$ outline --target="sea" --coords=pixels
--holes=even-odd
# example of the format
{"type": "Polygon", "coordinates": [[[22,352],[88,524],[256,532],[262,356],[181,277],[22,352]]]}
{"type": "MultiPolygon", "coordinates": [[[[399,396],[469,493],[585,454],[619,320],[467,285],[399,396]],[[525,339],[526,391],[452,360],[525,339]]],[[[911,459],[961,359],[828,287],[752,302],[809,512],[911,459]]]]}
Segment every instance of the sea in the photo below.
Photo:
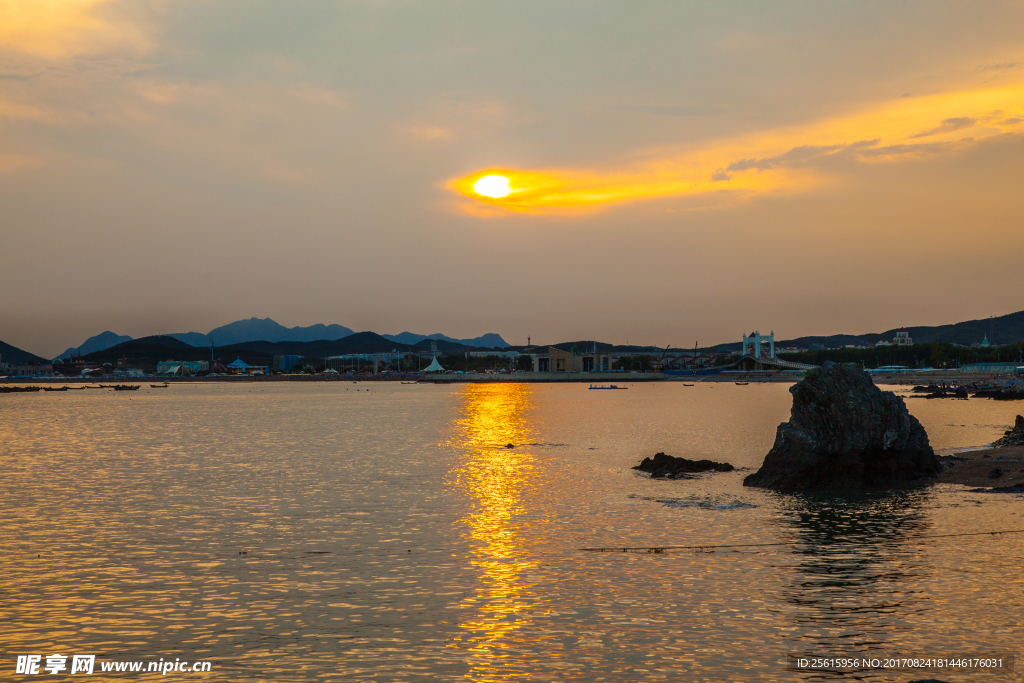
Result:
{"type": "MultiPolygon", "coordinates": [[[[634,383],[625,390],[591,391],[586,384],[203,383],[128,391],[96,390],[0,395],[0,669],[16,680],[19,657],[65,656],[68,677],[74,656],[93,656],[96,680],[309,681],[612,681],[977,680],[977,672],[862,668],[856,671],[799,671],[789,657],[911,659],[1015,655],[1021,646],[1024,544],[1024,531],[1024,496],[981,494],[953,484],[840,496],[776,493],[742,487],[742,477],[758,468],[792,406],[788,384],[634,383]],[[656,452],[733,463],[738,471],[682,480],[653,480],[631,468],[656,452]],[[100,669],[136,662],[142,672],[100,669]]],[[[1013,402],[907,400],[940,453],[982,446],[1001,436],[1022,408],[1013,402]]],[[[985,681],[1019,680],[1018,673],[985,673],[985,681]]]]}

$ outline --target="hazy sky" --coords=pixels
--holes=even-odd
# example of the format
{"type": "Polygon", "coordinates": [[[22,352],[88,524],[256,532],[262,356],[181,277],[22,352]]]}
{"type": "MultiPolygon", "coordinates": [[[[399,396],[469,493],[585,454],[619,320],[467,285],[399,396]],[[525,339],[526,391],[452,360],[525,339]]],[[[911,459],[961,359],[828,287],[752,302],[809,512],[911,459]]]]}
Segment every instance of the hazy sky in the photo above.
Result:
{"type": "Polygon", "coordinates": [[[357,330],[439,332],[463,338],[496,331],[513,344],[583,339],[685,346],[730,341],[755,328],[789,337],[951,322],[1024,310],[1024,2],[672,2],[227,0],[0,0],[0,339],[41,355],[53,355],[105,329],[134,336],[208,329],[246,316],[271,317],[287,326],[337,322],[357,330]],[[508,196],[491,198],[473,192],[476,179],[495,174],[508,196]]]}

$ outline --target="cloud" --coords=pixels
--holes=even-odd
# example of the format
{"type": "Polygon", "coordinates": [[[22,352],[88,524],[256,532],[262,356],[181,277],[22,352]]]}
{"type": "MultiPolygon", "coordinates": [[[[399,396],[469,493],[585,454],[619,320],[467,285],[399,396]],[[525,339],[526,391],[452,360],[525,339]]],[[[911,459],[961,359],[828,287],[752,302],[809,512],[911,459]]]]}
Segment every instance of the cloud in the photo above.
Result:
{"type": "Polygon", "coordinates": [[[610,204],[662,197],[682,197],[733,189],[738,197],[769,193],[805,191],[822,184],[836,173],[836,159],[851,163],[884,163],[950,152],[992,136],[1010,132],[1024,132],[1024,86],[959,92],[916,98],[898,98],[834,118],[713,141],[702,146],[663,149],[646,155],[643,160],[600,168],[515,169],[496,166],[448,182],[448,188],[470,199],[512,211],[536,212],[593,210],[610,204]],[[472,190],[476,180],[489,173],[508,176],[512,192],[501,198],[482,197],[472,190]],[[959,135],[969,128],[972,136],[959,135]],[[912,142],[927,137],[929,142],[912,142]]]}
{"type": "Polygon", "coordinates": [[[956,131],[971,127],[976,124],[978,120],[970,117],[955,117],[943,120],[939,126],[930,130],[911,136],[911,138],[922,138],[956,131]]]}
{"type": "Polygon", "coordinates": [[[35,157],[23,155],[6,155],[0,154],[0,174],[29,169],[42,167],[45,163],[40,159],[35,157]]]}
{"type": "Polygon", "coordinates": [[[126,47],[137,51],[145,48],[149,43],[142,30],[136,25],[113,14],[110,7],[112,0],[0,0],[0,44],[6,49],[42,58],[55,59],[77,54],[94,54],[118,47],[126,47]]]}
{"type": "Polygon", "coordinates": [[[1018,67],[1019,63],[998,63],[994,64],[982,65],[977,68],[982,71],[1000,71],[1014,69],[1018,67]]]}

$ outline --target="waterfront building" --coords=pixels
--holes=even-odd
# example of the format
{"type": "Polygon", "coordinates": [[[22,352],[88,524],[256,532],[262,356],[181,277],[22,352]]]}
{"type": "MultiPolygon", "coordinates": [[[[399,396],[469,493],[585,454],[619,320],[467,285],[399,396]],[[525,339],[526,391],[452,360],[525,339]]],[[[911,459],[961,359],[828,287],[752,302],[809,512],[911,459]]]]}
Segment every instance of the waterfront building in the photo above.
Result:
{"type": "Polygon", "coordinates": [[[287,372],[295,368],[300,363],[302,356],[300,355],[275,355],[273,361],[274,369],[277,370],[287,372]]]}
{"type": "Polygon", "coordinates": [[[269,366],[263,366],[249,365],[236,356],[236,360],[231,363],[227,366],[228,371],[237,374],[269,374],[269,366]]]}
{"type": "Polygon", "coordinates": [[[209,361],[181,361],[170,360],[157,363],[157,374],[191,375],[209,371],[209,361]]]}
{"type": "Polygon", "coordinates": [[[1020,362],[990,362],[988,363],[977,363],[960,366],[960,374],[981,375],[1024,375],[1024,363],[1020,362]]]}
{"type": "Polygon", "coordinates": [[[41,364],[37,365],[25,364],[6,364],[6,373],[11,376],[18,377],[50,377],[54,375],[53,364],[41,364]]]}
{"type": "Polygon", "coordinates": [[[596,353],[580,353],[574,345],[570,351],[564,351],[552,346],[548,347],[547,354],[531,354],[534,372],[606,372],[611,370],[612,364],[612,358],[610,354],[596,353]]]}
{"type": "Polygon", "coordinates": [[[913,339],[909,336],[909,332],[906,328],[901,328],[897,331],[891,345],[900,346],[913,346],[913,339]]]}
{"type": "Polygon", "coordinates": [[[517,351],[495,351],[471,351],[466,353],[466,357],[470,358],[493,357],[497,357],[516,360],[521,355],[525,355],[521,352],[517,351]]]}
{"type": "Polygon", "coordinates": [[[372,364],[376,373],[380,363],[385,363],[389,366],[396,367],[405,354],[397,351],[387,353],[370,353],[329,356],[324,359],[325,368],[338,370],[342,372],[356,368],[365,369],[372,364]]]}

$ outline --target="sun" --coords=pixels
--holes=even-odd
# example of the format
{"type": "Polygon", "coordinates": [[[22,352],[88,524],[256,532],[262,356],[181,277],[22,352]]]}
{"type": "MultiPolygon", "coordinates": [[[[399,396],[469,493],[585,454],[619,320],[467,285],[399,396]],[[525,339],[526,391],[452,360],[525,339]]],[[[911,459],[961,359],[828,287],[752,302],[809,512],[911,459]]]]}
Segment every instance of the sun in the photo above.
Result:
{"type": "Polygon", "coordinates": [[[473,186],[473,190],[480,195],[492,198],[500,198],[508,196],[512,192],[510,184],[509,178],[499,175],[488,175],[482,177],[475,182],[473,186]]]}

